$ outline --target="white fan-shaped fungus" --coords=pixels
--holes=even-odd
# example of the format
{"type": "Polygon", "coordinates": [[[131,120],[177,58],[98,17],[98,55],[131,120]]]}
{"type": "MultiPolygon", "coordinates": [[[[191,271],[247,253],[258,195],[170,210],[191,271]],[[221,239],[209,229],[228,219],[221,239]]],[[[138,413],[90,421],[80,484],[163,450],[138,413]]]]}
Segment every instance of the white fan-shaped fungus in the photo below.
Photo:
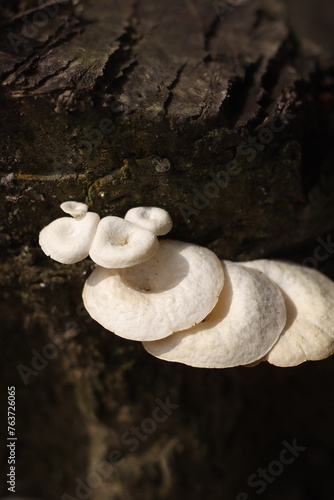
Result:
{"type": "Polygon", "coordinates": [[[119,270],[97,267],[86,281],[83,292],[84,305],[91,316],[107,329],[124,338],[135,340],[151,340],[160,339],[178,330],[184,330],[203,320],[216,304],[224,282],[224,275],[222,266],[216,255],[208,249],[192,244],[168,240],[160,242],[160,249],[151,259],[137,266],[119,270]]]}
{"type": "Polygon", "coordinates": [[[262,274],[256,271],[244,268],[239,264],[223,260],[224,267],[225,283],[217,304],[210,314],[199,324],[182,332],[177,332],[161,340],[143,343],[146,350],[151,354],[161,359],[183,363],[194,367],[217,368],[224,368],[252,363],[267,353],[277,340],[285,324],[286,314],[284,300],[279,288],[262,274]]]}
{"type": "Polygon", "coordinates": [[[76,213],[75,217],[64,217],[57,219],[42,229],[39,236],[39,243],[42,249],[45,254],[58,262],[65,264],[71,264],[76,263],[88,257],[90,248],[100,219],[97,213],[88,212],[83,208],[87,205],[75,202],[65,202],[65,210],[72,214],[76,213]],[[78,205],[85,205],[81,207],[82,215],[78,215],[78,205]],[[72,208],[66,207],[66,203],[74,204],[72,208]]]}
{"type": "Polygon", "coordinates": [[[66,201],[68,202],[63,202],[60,206],[61,209],[66,213],[72,216],[73,217],[78,217],[82,216],[86,214],[88,210],[88,206],[85,204],[81,202],[71,201],[66,201]]]}
{"type": "Polygon", "coordinates": [[[159,249],[159,243],[157,237],[153,233],[119,217],[109,216],[102,219],[97,228],[96,233],[89,252],[90,256],[95,263],[106,268],[123,268],[133,266],[143,262],[152,257],[159,249]]]}
{"type": "Polygon", "coordinates": [[[157,236],[166,234],[172,229],[172,221],[167,211],[156,207],[134,207],[126,213],[125,219],[109,216],[102,219],[95,213],[89,212],[86,204],[74,201],[61,203],[61,209],[72,216],[57,219],[44,228],[39,234],[39,242],[44,253],[60,263],[69,264],[78,262],[89,255],[98,266],[86,281],[83,292],[84,305],[91,316],[105,328],[126,339],[141,341],[148,352],[161,359],[183,363],[194,367],[225,368],[240,365],[253,366],[264,360],[278,366],[294,366],[308,360],[321,360],[334,353],[334,283],[316,270],[283,261],[261,260],[239,263],[222,261],[209,249],[179,241],[165,240],[159,243],[157,236]]]}
{"type": "Polygon", "coordinates": [[[281,367],[294,366],[309,360],[318,360],[326,358],[334,353],[334,283],[328,278],[318,271],[290,262],[267,260],[258,260],[242,264],[249,268],[256,269],[262,272],[278,285],[283,292],[286,304],[287,314],[287,323],[277,342],[265,358],[270,363],[281,367]]]}
{"type": "Polygon", "coordinates": [[[157,235],[164,235],[168,233],[172,228],[173,223],[171,218],[167,211],[161,208],[155,207],[136,207],[129,210],[125,215],[125,219],[143,228],[151,231],[157,235]]]}

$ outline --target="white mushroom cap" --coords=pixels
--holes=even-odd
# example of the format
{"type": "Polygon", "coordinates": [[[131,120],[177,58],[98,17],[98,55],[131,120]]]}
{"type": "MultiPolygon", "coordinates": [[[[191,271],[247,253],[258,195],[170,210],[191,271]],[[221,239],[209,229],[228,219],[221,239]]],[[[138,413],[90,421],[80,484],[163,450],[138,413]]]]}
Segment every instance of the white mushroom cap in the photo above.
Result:
{"type": "Polygon", "coordinates": [[[65,264],[72,264],[80,261],[89,256],[89,250],[93,240],[100,218],[97,213],[88,212],[83,215],[73,218],[67,217],[59,218],[52,222],[41,231],[39,237],[39,243],[44,253],[56,261],[65,264]]]}
{"type": "Polygon", "coordinates": [[[121,218],[113,216],[109,216],[102,219],[99,224],[89,253],[92,260],[97,264],[106,268],[123,268],[133,266],[143,262],[152,257],[159,249],[159,243],[157,237],[150,231],[143,229],[132,223],[121,218]]]}
{"type": "Polygon", "coordinates": [[[124,338],[141,341],[159,339],[171,334],[175,331],[185,329],[203,320],[216,304],[224,281],[223,267],[216,255],[208,249],[192,244],[169,240],[165,240],[160,243],[160,249],[151,259],[142,264],[122,270],[110,270],[99,267],[95,269],[85,283],[83,294],[84,305],[91,316],[107,329],[124,338]]]}
{"type": "Polygon", "coordinates": [[[225,368],[252,363],[262,357],[275,343],[285,324],[286,316],[284,300],[279,288],[261,273],[243,267],[239,264],[223,260],[225,279],[225,283],[216,306],[203,322],[185,331],[176,333],[164,339],[153,342],[143,342],[145,349],[151,354],[161,359],[177,362],[196,367],[211,368],[225,368]]]}
{"type": "Polygon", "coordinates": [[[171,218],[167,211],[163,209],[156,207],[136,207],[129,210],[125,215],[125,219],[143,228],[151,231],[158,236],[167,234],[172,228],[173,223],[171,218]]]}
{"type": "Polygon", "coordinates": [[[246,267],[261,271],[272,280],[281,288],[286,302],[287,314],[287,321],[286,326],[274,347],[266,356],[267,361],[272,364],[284,367],[297,365],[308,360],[318,360],[326,358],[334,353],[334,283],[318,271],[290,262],[267,260],[257,260],[251,262],[243,263],[246,267]]]}
{"type": "Polygon", "coordinates": [[[61,204],[60,207],[65,213],[69,214],[74,217],[79,217],[87,213],[88,209],[87,205],[83,203],[74,201],[68,201],[61,204]]]}

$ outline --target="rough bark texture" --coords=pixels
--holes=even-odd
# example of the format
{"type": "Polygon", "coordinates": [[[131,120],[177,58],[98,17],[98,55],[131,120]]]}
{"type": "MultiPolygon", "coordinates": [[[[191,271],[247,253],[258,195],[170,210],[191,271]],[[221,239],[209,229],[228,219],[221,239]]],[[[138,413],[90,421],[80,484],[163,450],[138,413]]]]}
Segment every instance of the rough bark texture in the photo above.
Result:
{"type": "MultiPolygon", "coordinates": [[[[174,219],[172,238],[201,243],[215,250],[220,257],[237,260],[277,255],[300,260],[313,256],[319,235],[326,238],[333,228],[334,188],[333,155],[331,136],[333,124],[333,67],[313,44],[301,45],[286,23],[284,9],[279,1],[243,1],[226,3],[203,0],[96,0],[75,2],[49,2],[38,8],[35,1],[3,2],[0,47],[1,94],[0,161],[2,199],[0,244],[2,248],[1,278],[4,300],[1,306],[3,367],[5,384],[17,386],[18,413],[17,418],[17,490],[24,494],[59,498],[66,493],[78,498],[77,477],[87,483],[89,472],[103,468],[101,484],[93,488],[88,498],[122,500],[233,498],[243,490],[254,496],[256,489],[247,484],[248,476],[276,459],[283,447],[282,441],[295,439],[308,449],[267,488],[268,498],[303,499],[328,498],[331,490],[329,466],[334,443],[331,389],[323,383],[333,375],[333,360],[286,370],[261,365],[249,371],[241,367],[223,371],[199,370],[157,361],[144,352],[140,344],[117,338],[92,321],[82,307],[81,292],[86,275],[93,267],[89,260],[69,267],[48,260],[38,247],[38,231],[61,214],[59,203],[69,199],[86,202],[102,216],[112,214],[123,216],[128,209],[141,204],[166,207],[174,219]],[[168,397],[179,406],[155,431],[139,440],[137,449],[123,435],[152,415],[157,399],[168,397]],[[57,345],[55,357],[37,369],[33,358],[51,342],[57,345]],[[35,370],[25,385],[17,369],[20,364],[35,370]],[[120,450],[124,459],[112,467],[109,458],[112,450],[120,450]]],[[[325,259],[327,273],[334,277],[330,249],[325,259]]]]}

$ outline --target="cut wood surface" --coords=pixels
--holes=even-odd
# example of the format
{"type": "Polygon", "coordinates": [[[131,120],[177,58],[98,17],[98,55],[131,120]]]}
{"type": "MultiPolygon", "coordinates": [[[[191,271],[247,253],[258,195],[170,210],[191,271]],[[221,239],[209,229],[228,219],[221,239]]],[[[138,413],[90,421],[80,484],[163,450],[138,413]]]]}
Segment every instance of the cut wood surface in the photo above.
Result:
{"type": "MultiPolygon", "coordinates": [[[[325,207],[332,202],[332,195],[323,192],[323,162],[328,146],[317,124],[317,89],[312,78],[321,86],[318,57],[302,54],[284,19],[284,12],[279,2],[235,2],[228,12],[222,13],[221,3],[207,1],[99,2],[52,4],[38,10],[31,9],[4,18],[0,56],[3,86],[1,139],[4,146],[1,164],[5,187],[16,185],[6,207],[27,214],[27,222],[38,212],[42,224],[58,213],[57,205],[66,198],[78,198],[102,213],[124,214],[127,208],[141,204],[162,205],[170,211],[175,221],[175,236],[211,244],[222,256],[243,258],[276,250],[289,243],[311,237],[319,227],[319,216],[328,219],[325,207]],[[45,206],[53,207],[50,215],[45,212],[45,206]],[[19,196],[25,211],[14,197],[19,196]],[[321,157],[317,154],[316,147],[321,147],[321,157]]],[[[22,243],[22,232],[35,241],[36,227],[28,223],[23,227],[14,216],[4,233],[22,243]]]]}
{"type": "MultiPolygon", "coordinates": [[[[279,454],[282,439],[313,436],[304,420],[299,428],[298,404],[317,425],[323,457],[334,443],[313,406],[309,406],[306,377],[314,377],[321,389],[309,389],[319,404],[327,397],[321,378],[334,373],[332,360],[286,372],[262,365],[248,371],[240,368],[226,371],[196,370],[151,359],[139,344],[118,339],[91,320],[83,309],[81,293],[85,278],[94,265],[88,260],[73,266],[60,265],[45,257],[38,245],[39,230],[62,214],[59,204],[69,199],[85,202],[100,215],[124,216],[129,208],[141,205],[161,206],[169,211],[175,224],[170,237],[209,246],[223,259],[244,260],[275,255],[301,260],[312,257],[320,236],[326,242],[334,227],[333,114],[333,61],[316,46],[301,40],[290,30],[283,4],[278,0],[243,0],[226,2],[206,0],[87,0],[37,3],[33,0],[2,1],[0,23],[0,191],[3,202],[0,209],[1,281],[4,300],[0,307],[4,330],[2,348],[6,385],[16,384],[21,408],[18,420],[21,438],[18,459],[21,493],[59,498],[66,493],[75,495],[78,477],[85,481],[89,472],[108,458],[112,450],[121,450],[125,457],[91,494],[95,499],[233,498],[247,487],[247,476],[273,458],[273,446],[279,454]],[[168,396],[180,407],[150,436],[142,438],[135,453],[121,436],[153,413],[156,397],[163,400],[168,396]],[[34,358],[50,342],[57,346],[57,355],[38,370],[34,358]],[[290,424],[282,425],[288,405],[294,406],[290,424]],[[17,367],[23,365],[34,372],[21,377],[17,367]],[[275,396],[275,390],[286,398],[282,406],[275,396]],[[265,422],[273,418],[273,429],[265,422]]],[[[332,247],[327,243],[326,271],[331,275],[332,247]]],[[[303,481],[305,470],[300,462],[296,477],[303,481]]]]}

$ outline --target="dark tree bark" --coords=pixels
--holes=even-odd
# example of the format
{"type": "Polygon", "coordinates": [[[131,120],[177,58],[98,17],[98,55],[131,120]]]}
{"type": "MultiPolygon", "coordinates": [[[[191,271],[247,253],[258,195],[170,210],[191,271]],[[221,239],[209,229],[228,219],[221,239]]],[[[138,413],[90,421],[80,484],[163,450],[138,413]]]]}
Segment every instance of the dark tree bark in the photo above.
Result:
{"type": "MultiPolygon", "coordinates": [[[[322,380],[333,375],[334,366],[331,360],[283,371],[264,364],[253,369],[201,370],[157,361],[144,352],[140,344],[117,338],[89,319],[81,303],[81,292],[86,275],[94,266],[88,261],[68,267],[47,259],[38,246],[38,231],[61,214],[58,204],[69,199],[86,202],[101,215],[122,215],[134,205],[154,205],[166,208],[175,220],[171,237],[208,246],[222,258],[241,260],[275,255],[302,261],[312,257],[320,235],[326,239],[333,229],[334,187],[332,135],[333,121],[333,65],[316,46],[301,43],[289,29],[282,4],[277,0],[264,1],[212,2],[208,0],[121,0],[48,2],[38,7],[34,1],[2,3],[0,51],[1,94],[0,161],[2,199],[0,244],[2,248],[2,347],[5,384],[17,386],[18,415],[17,486],[21,493],[60,499],[62,494],[76,495],[77,477],[87,483],[87,475],[109,459],[112,450],[120,450],[124,460],[100,473],[102,485],[92,488],[92,498],[133,499],[182,498],[200,499],[235,498],[240,491],[254,492],[247,483],[247,477],[279,455],[283,440],[296,439],[308,449],[294,466],[295,475],[277,479],[270,498],[305,498],[316,455],[326,464],[319,476],[318,496],[330,494],[325,471],[334,442],[334,432],[327,433],[333,407],[322,380]],[[180,406],[151,434],[139,440],[135,451],[122,435],[152,415],[158,397],[163,400],[168,396],[180,406]],[[55,358],[36,361],[37,353],[47,353],[51,342],[55,358]],[[22,377],[22,365],[34,371],[22,377]]],[[[333,276],[330,246],[322,262],[307,260],[333,276]]]]}

